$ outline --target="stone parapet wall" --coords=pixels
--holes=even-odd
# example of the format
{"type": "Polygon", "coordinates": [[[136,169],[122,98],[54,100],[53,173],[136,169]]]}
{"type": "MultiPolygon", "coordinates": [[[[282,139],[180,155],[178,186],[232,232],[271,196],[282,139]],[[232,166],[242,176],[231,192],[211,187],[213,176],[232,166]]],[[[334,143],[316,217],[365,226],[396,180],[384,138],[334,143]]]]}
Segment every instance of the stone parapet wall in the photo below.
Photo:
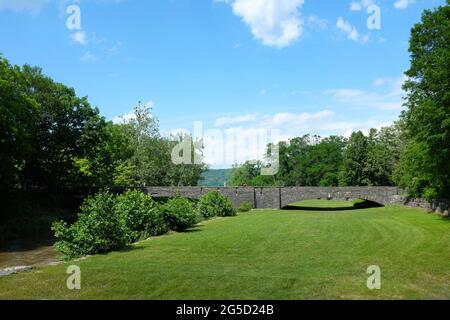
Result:
{"type": "Polygon", "coordinates": [[[431,213],[432,212],[439,214],[443,216],[447,217],[449,216],[450,204],[450,200],[443,199],[435,201],[430,202],[426,200],[422,199],[416,199],[404,198],[402,204],[409,207],[420,208],[425,210],[431,213]]]}
{"type": "Polygon", "coordinates": [[[230,199],[234,206],[238,206],[245,202],[249,202],[256,208],[265,209],[269,208],[276,209],[282,208],[294,202],[311,199],[326,199],[349,200],[355,200],[360,199],[372,201],[384,205],[397,203],[400,204],[402,200],[402,191],[395,187],[150,187],[143,190],[154,197],[171,197],[177,194],[177,193],[187,198],[196,199],[213,190],[217,190],[230,199]]]}

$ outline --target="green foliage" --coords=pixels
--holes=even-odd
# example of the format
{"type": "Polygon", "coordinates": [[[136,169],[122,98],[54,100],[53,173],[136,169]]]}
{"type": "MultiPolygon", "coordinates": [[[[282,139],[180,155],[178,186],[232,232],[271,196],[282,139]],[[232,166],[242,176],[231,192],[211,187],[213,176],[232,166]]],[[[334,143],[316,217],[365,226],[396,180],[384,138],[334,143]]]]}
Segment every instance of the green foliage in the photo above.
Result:
{"type": "Polygon", "coordinates": [[[166,225],[162,214],[158,205],[150,196],[146,195],[140,191],[134,190],[135,191],[130,191],[118,196],[115,200],[114,209],[117,214],[124,222],[126,226],[131,232],[132,241],[147,239],[148,237],[160,235],[167,232],[167,225],[166,225]]]}
{"type": "MultiPolygon", "coordinates": [[[[23,182],[21,179],[21,173],[27,160],[34,151],[35,146],[32,143],[35,124],[39,110],[39,106],[27,93],[27,91],[23,84],[22,75],[19,69],[10,65],[8,61],[0,56],[0,139],[1,143],[0,162],[0,194],[2,195],[12,189],[17,187],[23,182]]],[[[9,200],[6,196],[4,200],[9,200]]]]}
{"type": "Polygon", "coordinates": [[[126,226],[125,219],[121,219],[116,213],[115,208],[115,198],[110,192],[102,192],[94,196],[86,199],[81,208],[81,212],[78,217],[78,221],[69,226],[64,222],[57,222],[53,224],[52,228],[58,241],[55,244],[57,250],[69,258],[92,254],[105,253],[114,250],[123,248],[129,244],[131,240],[130,238],[131,230],[126,226]]]}
{"type": "MultiPolygon", "coordinates": [[[[151,109],[139,104],[135,109],[133,118],[120,124],[115,124],[104,119],[96,108],[92,108],[86,97],[78,97],[74,89],[57,82],[43,74],[41,69],[26,65],[22,67],[10,65],[8,61],[0,56],[0,139],[2,143],[2,151],[0,155],[0,202],[9,209],[0,213],[0,220],[7,220],[6,212],[15,212],[19,215],[27,215],[29,212],[19,212],[23,199],[9,197],[17,192],[38,192],[45,191],[56,195],[60,190],[77,188],[87,190],[94,188],[99,189],[117,186],[126,187],[163,185],[169,186],[188,185],[196,185],[205,167],[203,164],[185,165],[174,165],[171,160],[171,153],[178,140],[160,137],[157,119],[151,113],[151,109]]],[[[196,144],[192,149],[193,154],[201,154],[202,148],[196,144]]]]}
{"type": "Polygon", "coordinates": [[[241,166],[234,166],[230,181],[232,186],[318,186],[328,187],[341,185],[348,186],[370,186],[393,185],[394,173],[399,161],[399,156],[403,146],[401,137],[400,128],[397,124],[391,127],[383,128],[379,131],[372,129],[367,137],[361,132],[354,132],[348,141],[344,137],[332,136],[325,138],[307,135],[292,139],[288,142],[281,142],[279,146],[280,153],[279,158],[279,172],[274,176],[261,176],[262,162],[247,162],[241,166]]]}
{"type": "Polygon", "coordinates": [[[430,187],[426,187],[423,192],[423,198],[428,201],[430,201],[430,202],[438,199],[439,197],[439,193],[437,189],[435,188],[430,187]]]}
{"type": "Polygon", "coordinates": [[[246,161],[242,166],[235,165],[231,171],[230,175],[229,184],[232,186],[272,186],[278,184],[274,176],[262,176],[261,171],[264,167],[263,162],[259,161],[246,161]]]}
{"type": "Polygon", "coordinates": [[[340,179],[341,185],[350,186],[363,186],[368,184],[368,181],[365,176],[365,165],[367,156],[368,148],[368,140],[361,131],[352,133],[344,153],[343,171],[340,174],[340,179]]]}
{"type": "Polygon", "coordinates": [[[402,157],[401,171],[398,173],[400,185],[408,190],[411,196],[430,196],[429,190],[433,189],[442,197],[448,196],[450,192],[450,64],[450,5],[439,7],[433,10],[427,10],[423,13],[421,21],[412,28],[409,51],[411,56],[411,65],[406,74],[408,78],[404,86],[407,93],[406,105],[407,109],[402,115],[409,143],[402,157]],[[416,164],[413,159],[417,159],[416,164]]]}
{"type": "Polygon", "coordinates": [[[253,205],[249,202],[245,202],[243,203],[237,208],[237,212],[238,212],[242,213],[251,211],[253,209],[253,205]]]}
{"type": "Polygon", "coordinates": [[[344,158],[342,169],[340,173],[340,184],[346,186],[390,186],[394,184],[394,174],[399,161],[399,155],[402,149],[402,143],[399,128],[397,124],[390,127],[382,128],[380,132],[375,129],[371,129],[367,137],[360,131],[352,134],[345,149],[343,154],[344,158]]]}
{"type": "MultiPolygon", "coordinates": [[[[165,179],[176,185],[181,177],[191,185],[196,183],[203,169],[201,165],[191,166],[191,175],[187,178],[174,173],[169,173],[166,169],[175,170],[169,160],[174,141],[160,137],[157,119],[151,115],[151,109],[139,104],[134,110],[135,118],[117,125],[107,121],[99,115],[99,110],[92,108],[86,98],[78,98],[73,89],[54,81],[43,74],[41,69],[26,65],[22,67],[11,66],[6,59],[0,57],[0,105],[1,109],[0,130],[10,153],[1,163],[6,168],[0,172],[6,182],[6,174],[10,175],[10,180],[21,178],[20,182],[39,187],[52,188],[56,186],[79,184],[100,186],[110,184],[116,167],[125,161],[130,161],[126,171],[123,167],[116,171],[123,173],[133,167],[133,178],[141,184],[158,184],[165,179]]],[[[118,181],[129,183],[130,178],[118,178],[118,181]]]]}
{"type": "Polygon", "coordinates": [[[208,219],[219,216],[219,217],[234,216],[236,215],[236,211],[233,206],[229,199],[227,198],[218,191],[211,191],[201,197],[197,205],[197,209],[199,213],[204,219],[208,219]]]}
{"type": "Polygon", "coordinates": [[[198,218],[196,213],[191,202],[187,199],[178,196],[168,200],[163,206],[163,212],[164,218],[167,224],[171,230],[182,231],[189,228],[194,226],[198,222],[198,218]]]}
{"type": "Polygon", "coordinates": [[[126,150],[125,154],[121,155],[115,162],[114,178],[114,184],[117,186],[127,187],[134,186],[176,186],[180,185],[193,186],[197,185],[202,173],[205,168],[205,164],[181,164],[177,165],[172,162],[171,156],[173,148],[183,139],[190,139],[192,147],[192,155],[197,154],[199,158],[202,151],[200,147],[195,144],[190,136],[177,136],[169,138],[164,138],[160,136],[158,125],[157,121],[151,113],[152,109],[140,104],[134,108],[134,117],[130,120],[118,126],[116,141],[121,142],[116,144],[123,147],[119,150],[126,150]]]}
{"type": "Polygon", "coordinates": [[[262,164],[260,161],[247,161],[241,166],[234,166],[231,173],[230,182],[230,186],[246,186],[253,185],[253,179],[259,176],[261,172],[262,164]]]}

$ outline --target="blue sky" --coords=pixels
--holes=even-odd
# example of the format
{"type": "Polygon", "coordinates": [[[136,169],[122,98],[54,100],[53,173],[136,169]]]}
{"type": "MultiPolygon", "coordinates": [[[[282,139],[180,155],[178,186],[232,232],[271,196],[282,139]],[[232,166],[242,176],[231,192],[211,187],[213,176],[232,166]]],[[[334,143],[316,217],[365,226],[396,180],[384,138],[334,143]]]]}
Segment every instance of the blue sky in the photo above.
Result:
{"type": "MultiPolygon", "coordinates": [[[[268,128],[278,130],[282,139],[309,133],[325,135],[336,134],[347,135],[353,130],[385,126],[395,120],[401,111],[403,73],[409,66],[408,43],[410,28],[420,20],[422,10],[444,4],[444,0],[230,0],[82,0],[76,1],[54,0],[0,0],[0,52],[13,63],[38,65],[51,77],[75,88],[79,96],[88,96],[92,106],[98,106],[105,117],[110,119],[129,114],[138,100],[152,105],[164,133],[183,128],[192,132],[195,121],[202,121],[204,130],[213,128],[228,132],[242,128],[268,128]],[[77,4],[81,11],[81,30],[68,30],[66,7],[77,4]],[[381,9],[381,29],[369,29],[366,22],[370,16],[366,11],[373,3],[381,9]]],[[[240,162],[247,159],[216,161],[211,155],[210,163],[215,167],[225,167],[236,161],[240,162]]]]}

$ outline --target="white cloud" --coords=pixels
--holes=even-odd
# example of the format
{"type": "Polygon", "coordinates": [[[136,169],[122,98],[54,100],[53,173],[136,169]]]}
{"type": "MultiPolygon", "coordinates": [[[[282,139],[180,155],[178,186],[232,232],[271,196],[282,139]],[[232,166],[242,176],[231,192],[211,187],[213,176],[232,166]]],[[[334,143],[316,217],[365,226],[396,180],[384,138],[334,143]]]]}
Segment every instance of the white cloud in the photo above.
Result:
{"type": "Polygon", "coordinates": [[[125,124],[131,121],[132,120],[136,119],[135,114],[134,112],[132,112],[119,116],[114,117],[112,121],[113,121],[114,124],[125,124]]]}
{"type": "Polygon", "coordinates": [[[85,45],[88,43],[87,37],[85,32],[83,31],[78,31],[70,35],[72,42],[72,43],[76,44],[85,45]]]}
{"type": "Polygon", "coordinates": [[[325,93],[330,95],[338,102],[358,107],[386,110],[400,110],[403,108],[402,103],[402,98],[404,94],[402,86],[406,79],[405,75],[397,78],[379,78],[374,80],[373,84],[379,91],[364,91],[357,89],[353,89],[345,88],[326,90],[325,93]]]}
{"type": "Polygon", "coordinates": [[[328,21],[325,19],[323,19],[315,15],[310,15],[307,19],[307,25],[317,29],[324,30],[328,28],[328,21]]]}
{"type": "Polygon", "coordinates": [[[347,35],[348,39],[350,39],[356,42],[364,43],[368,42],[369,38],[369,36],[367,35],[361,36],[356,27],[352,25],[341,17],[339,17],[336,24],[337,28],[342,32],[347,35]]]}
{"type": "Polygon", "coordinates": [[[26,11],[33,13],[38,13],[46,4],[50,2],[50,0],[0,0],[0,11],[6,10],[10,10],[15,12],[19,12],[26,11]]]}
{"type": "Polygon", "coordinates": [[[246,114],[244,115],[233,116],[225,117],[221,117],[217,119],[216,118],[215,125],[216,127],[220,127],[222,126],[236,124],[250,122],[256,120],[257,116],[257,114],[246,114]]]}
{"type": "Polygon", "coordinates": [[[355,1],[352,1],[350,5],[350,11],[361,11],[362,9],[362,7],[360,3],[355,1]]]}
{"type": "Polygon", "coordinates": [[[352,1],[350,4],[350,11],[361,11],[361,10],[366,8],[375,3],[374,2],[373,0],[361,0],[359,1],[352,1]]]}
{"type": "Polygon", "coordinates": [[[90,62],[98,60],[98,58],[93,54],[89,51],[88,51],[86,52],[85,52],[83,56],[80,59],[81,61],[86,62],[90,62]]]}
{"type": "Polygon", "coordinates": [[[276,127],[283,126],[289,124],[296,123],[297,126],[306,126],[308,127],[319,121],[333,117],[336,114],[333,112],[328,110],[324,110],[313,114],[309,113],[293,114],[295,113],[278,113],[272,116],[266,116],[265,119],[266,125],[276,127]]]}
{"type": "Polygon", "coordinates": [[[355,89],[348,89],[342,88],[344,89],[331,89],[326,91],[326,93],[333,94],[336,99],[342,100],[353,99],[361,96],[365,93],[363,91],[355,89]]]}
{"type": "MultiPolygon", "coordinates": [[[[268,142],[276,143],[280,141],[284,141],[307,134],[318,134],[324,137],[331,135],[341,135],[349,137],[352,132],[359,130],[367,132],[372,128],[379,128],[390,125],[392,122],[385,119],[369,118],[362,120],[355,119],[351,120],[326,109],[315,113],[305,112],[301,113],[283,112],[270,114],[252,115],[251,120],[242,125],[232,126],[237,123],[227,123],[231,126],[220,129],[203,130],[203,137],[205,162],[211,165],[221,167],[228,167],[233,164],[253,160],[263,160],[268,142]]],[[[248,115],[244,114],[233,118],[238,119],[251,119],[248,115]]]]}
{"type": "Polygon", "coordinates": [[[413,0],[398,0],[394,3],[394,7],[397,9],[402,10],[409,8],[408,7],[416,1],[413,0]]]}
{"type": "Polygon", "coordinates": [[[378,78],[374,80],[373,83],[374,86],[379,87],[384,85],[388,83],[391,83],[392,79],[393,78],[378,78]]]}
{"type": "Polygon", "coordinates": [[[235,15],[239,16],[249,26],[254,37],[265,45],[276,47],[280,49],[290,45],[303,34],[303,22],[301,18],[300,10],[305,0],[229,0],[227,1],[215,1],[218,2],[224,2],[231,5],[235,15]]]}
{"type": "Polygon", "coordinates": [[[122,42],[120,41],[116,41],[116,42],[113,46],[108,49],[108,53],[109,52],[112,54],[119,54],[122,47],[122,42]]]}
{"type": "MultiPolygon", "coordinates": [[[[118,124],[122,124],[127,123],[132,120],[136,119],[136,116],[134,111],[132,111],[123,115],[117,116],[112,119],[113,123],[118,124]]],[[[148,108],[153,108],[155,104],[155,102],[151,100],[141,106],[148,108]]],[[[170,136],[170,133],[176,133],[178,129],[176,130],[172,130],[168,133],[170,136]]]]}

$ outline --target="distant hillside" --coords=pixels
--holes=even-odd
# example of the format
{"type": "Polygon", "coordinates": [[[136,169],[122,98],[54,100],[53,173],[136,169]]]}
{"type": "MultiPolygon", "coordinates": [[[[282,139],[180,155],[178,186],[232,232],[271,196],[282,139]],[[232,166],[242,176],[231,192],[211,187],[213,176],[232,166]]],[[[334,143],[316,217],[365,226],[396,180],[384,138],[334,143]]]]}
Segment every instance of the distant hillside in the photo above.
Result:
{"type": "Polygon", "coordinates": [[[206,186],[204,187],[210,186],[215,187],[220,186],[224,186],[225,183],[228,182],[232,169],[222,169],[212,170],[213,169],[205,171],[202,175],[204,179],[199,181],[199,186],[206,186]]]}

